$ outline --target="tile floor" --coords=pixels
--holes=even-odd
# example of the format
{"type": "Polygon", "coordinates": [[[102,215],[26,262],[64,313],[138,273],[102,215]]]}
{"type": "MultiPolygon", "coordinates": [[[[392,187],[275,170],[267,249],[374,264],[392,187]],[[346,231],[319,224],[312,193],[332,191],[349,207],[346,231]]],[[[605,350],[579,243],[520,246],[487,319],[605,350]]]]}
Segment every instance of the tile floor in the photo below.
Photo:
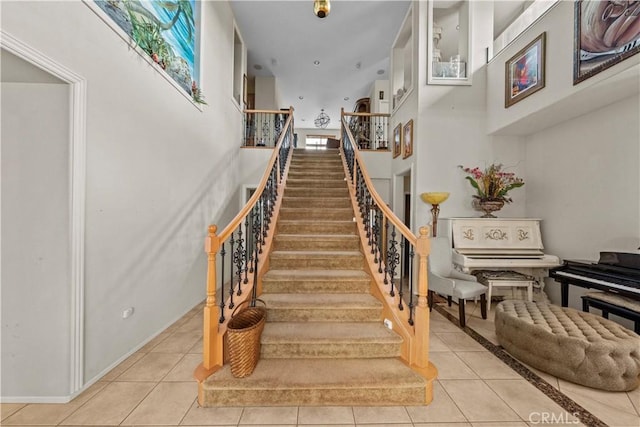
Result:
{"type": "MultiPolygon", "coordinates": [[[[434,400],[429,406],[359,407],[244,407],[200,408],[196,402],[197,387],[191,373],[200,360],[201,346],[202,305],[199,305],[71,402],[66,404],[1,404],[1,426],[102,426],[125,425],[192,426],[309,426],[313,425],[350,426],[372,425],[381,426],[465,427],[470,426],[499,427],[569,425],[584,425],[496,357],[435,309],[431,317],[431,359],[440,372],[434,386],[434,400]]],[[[616,427],[640,427],[640,390],[628,393],[609,393],[578,386],[536,371],[542,378],[607,424],[616,427]]],[[[474,304],[468,304],[468,326],[495,343],[492,319],[481,320],[474,304]]]]}

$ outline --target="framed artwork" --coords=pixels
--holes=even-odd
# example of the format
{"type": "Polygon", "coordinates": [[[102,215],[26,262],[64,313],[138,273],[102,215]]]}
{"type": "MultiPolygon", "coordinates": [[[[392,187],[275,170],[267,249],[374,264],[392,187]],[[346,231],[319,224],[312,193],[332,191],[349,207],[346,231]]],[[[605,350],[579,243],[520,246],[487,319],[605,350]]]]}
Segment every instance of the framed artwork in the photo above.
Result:
{"type": "Polygon", "coordinates": [[[403,144],[404,148],[403,151],[403,159],[405,159],[412,155],[413,151],[413,120],[411,120],[405,124],[403,130],[403,144]]]}
{"type": "Polygon", "coordinates": [[[517,53],[505,63],[505,109],[545,87],[545,52],[546,32],[544,32],[517,53]]]}
{"type": "Polygon", "coordinates": [[[399,123],[398,124],[394,129],[393,150],[393,158],[394,158],[398,157],[401,153],[402,149],[402,125],[403,124],[399,123]]]}
{"type": "Polygon", "coordinates": [[[634,1],[575,1],[574,62],[573,84],[575,85],[624,60],[640,52],[640,2],[634,1]]]}
{"type": "MultiPolygon", "coordinates": [[[[134,1],[92,0],[94,4],[106,14],[105,22],[113,28],[117,28],[123,32],[136,47],[143,51],[181,88],[195,99],[201,96],[198,80],[199,53],[196,45],[199,29],[196,23],[196,0],[174,1],[134,1]]],[[[88,5],[90,0],[86,0],[88,5]]]]}

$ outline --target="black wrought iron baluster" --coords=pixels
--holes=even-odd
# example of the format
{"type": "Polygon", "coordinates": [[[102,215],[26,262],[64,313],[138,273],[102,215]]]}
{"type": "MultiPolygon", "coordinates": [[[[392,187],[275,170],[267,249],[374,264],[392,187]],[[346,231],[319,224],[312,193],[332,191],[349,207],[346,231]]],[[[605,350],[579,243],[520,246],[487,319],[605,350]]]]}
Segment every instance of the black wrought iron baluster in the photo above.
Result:
{"type": "Polygon", "coordinates": [[[404,310],[403,298],[404,280],[405,280],[404,273],[405,260],[407,255],[408,250],[407,245],[408,247],[408,242],[404,235],[401,234],[401,240],[400,245],[401,249],[400,260],[401,261],[400,266],[400,275],[398,285],[397,287],[398,289],[399,302],[398,307],[399,310],[404,310]]]}
{"type": "Polygon", "coordinates": [[[370,242],[371,248],[371,252],[374,256],[374,263],[378,263],[378,254],[377,256],[379,238],[378,237],[379,232],[378,217],[378,213],[379,209],[377,205],[373,203],[372,216],[372,227],[371,232],[372,230],[371,244],[370,242]]]}
{"type": "Polygon", "coordinates": [[[385,251],[384,254],[385,255],[384,272],[385,276],[384,277],[384,284],[388,284],[389,283],[389,279],[388,278],[390,270],[389,265],[389,257],[387,247],[388,249],[388,237],[389,223],[387,219],[385,217],[384,231],[385,229],[384,236],[384,240],[383,242],[385,251]]]}
{"type": "Polygon", "coordinates": [[[255,248],[257,247],[256,224],[257,224],[256,216],[257,206],[257,202],[251,210],[248,215],[250,218],[250,228],[247,228],[247,230],[251,230],[251,236],[252,236],[248,252],[249,254],[249,273],[253,273],[254,271],[253,267],[254,255],[255,248]]]}
{"type": "MultiPolygon", "coordinates": [[[[257,262],[261,238],[260,222],[259,217],[259,200],[254,207],[253,212],[253,225],[252,223],[253,239],[254,239],[253,246],[254,246],[253,251],[254,262],[257,262]]],[[[257,269],[252,271],[253,273],[257,273],[257,269]]],[[[251,267],[253,270],[253,263],[251,267]]]]}
{"type": "Polygon", "coordinates": [[[238,227],[238,237],[236,241],[237,246],[236,251],[234,255],[234,261],[236,265],[236,269],[237,287],[238,285],[237,294],[239,297],[242,293],[241,287],[242,281],[242,274],[244,270],[244,263],[243,265],[244,257],[244,243],[242,227],[242,223],[240,223],[238,227]]]}
{"type": "Polygon", "coordinates": [[[365,221],[366,227],[366,235],[368,242],[369,246],[372,246],[372,237],[371,214],[371,207],[372,199],[371,195],[367,189],[366,194],[366,206],[365,211],[366,223],[365,221]]]}
{"type": "Polygon", "coordinates": [[[414,289],[413,276],[414,278],[413,269],[413,262],[415,253],[414,246],[412,245],[410,246],[409,257],[409,289],[410,294],[409,301],[409,316],[408,323],[413,326],[414,322],[413,319],[414,301],[413,303],[414,297],[414,289]]]}
{"type": "Polygon", "coordinates": [[[222,291],[219,305],[220,309],[220,314],[219,323],[223,323],[225,320],[224,314],[225,302],[224,294],[225,272],[225,257],[226,253],[225,244],[224,241],[221,246],[220,254],[221,258],[221,283],[222,283],[221,287],[222,291]]]}
{"type": "Polygon", "coordinates": [[[246,240],[243,253],[244,257],[244,278],[243,283],[246,284],[248,283],[248,267],[251,249],[249,245],[250,245],[250,238],[249,217],[250,213],[249,212],[245,218],[245,224],[246,240]]]}
{"type": "Polygon", "coordinates": [[[382,266],[383,258],[383,252],[384,248],[383,243],[383,223],[384,215],[382,211],[383,210],[379,210],[378,215],[378,231],[377,236],[378,242],[377,247],[378,261],[377,259],[378,265],[378,272],[381,273],[383,272],[382,266]]]}
{"type": "Polygon", "coordinates": [[[263,253],[263,247],[267,235],[267,231],[264,226],[266,219],[267,212],[266,214],[265,203],[266,195],[263,191],[263,195],[260,199],[260,243],[259,254],[263,253]]]}
{"type": "Polygon", "coordinates": [[[387,257],[387,261],[390,278],[391,289],[390,290],[390,294],[392,297],[395,296],[395,278],[396,268],[398,265],[400,256],[398,252],[396,237],[396,230],[395,225],[392,225],[391,239],[389,242],[389,247],[387,257]]]}
{"type": "Polygon", "coordinates": [[[229,243],[230,243],[230,279],[229,292],[230,302],[229,307],[230,309],[234,308],[234,303],[233,299],[234,293],[234,263],[236,255],[235,246],[234,234],[232,231],[229,243]]]}

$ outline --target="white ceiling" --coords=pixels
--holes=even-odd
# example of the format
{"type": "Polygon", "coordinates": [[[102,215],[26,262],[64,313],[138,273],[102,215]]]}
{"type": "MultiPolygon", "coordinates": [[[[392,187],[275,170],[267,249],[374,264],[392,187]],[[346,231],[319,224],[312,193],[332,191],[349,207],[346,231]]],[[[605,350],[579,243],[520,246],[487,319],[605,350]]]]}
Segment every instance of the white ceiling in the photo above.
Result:
{"type": "MultiPolygon", "coordinates": [[[[352,112],[356,99],[369,96],[373,80],[389,80],[389,54],[396,35],[409,8],[410,1],[402,0],[383,1],[379,0],[352,1],[346,0],[332,0],[330,15],[322,20],[313,14],[313,0],[265,1],[230,0],[231,6],[244,42],[248,50],[247,72],[249,76],[275,76],[281,100],[280,108],[295,107],[296,127],[313,128],[313,119],[324,109],[331,119],[330,128],[339,128],[340,107],[352,112]],[[319,65],[314,65],[314,61],[320,61],[319,65]]],[[[529,1],[521,0],[497,0],[495,4],[495,22],[494,31],[501,31],[520,14],[529,1]]]]}

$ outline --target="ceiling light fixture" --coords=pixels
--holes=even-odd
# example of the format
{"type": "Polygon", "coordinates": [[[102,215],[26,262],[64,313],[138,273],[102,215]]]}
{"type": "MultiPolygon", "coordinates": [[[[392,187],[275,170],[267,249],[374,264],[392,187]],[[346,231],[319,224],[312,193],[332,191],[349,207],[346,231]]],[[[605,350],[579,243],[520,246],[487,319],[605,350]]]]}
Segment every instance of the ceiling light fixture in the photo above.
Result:
{"type": "Polygon", "coordinates": [[[319,18],[324,18],[329,15],[330,11],[330,1],[328,0],[314,0],[314,14],[319,18]]]}
{"type": "Polygon", "coordinates": [[[344,101],[347,101],[351,98],[348,97],[344,97],[344,101]]]}
{"type": "Polygon", "coordinates": [[[258,70],[262,70],[263,67],[259,64],[255,64],[254,67],[254,69],[258,70]]]}
{"type": "Polygon", "coordinates": [[[302,96],[297,97],[301,100],[302,100],[305,98],[302,96]]]}
{"type": "Polygon", "coordinates": [[[318,66],[320,63],[320,61],[318,60],[316,60],[312,63],[316,66],[318,66]]]}
{"type": "Polygon", "coordinates": [[[378,71],[377,69],[377,74],[380,75],[384,74],[385,71],[383,69],[379,69],[378,71]]]}
{"type": "Polygon", "coordinates": [[[315,126],[319,128],[323,128],[323,129],[327,127],[330,121],[330,117],[325,113],[324,114],[324,109],[321,109],[321,113],[318,116],[314,121],[315,126]]]}

